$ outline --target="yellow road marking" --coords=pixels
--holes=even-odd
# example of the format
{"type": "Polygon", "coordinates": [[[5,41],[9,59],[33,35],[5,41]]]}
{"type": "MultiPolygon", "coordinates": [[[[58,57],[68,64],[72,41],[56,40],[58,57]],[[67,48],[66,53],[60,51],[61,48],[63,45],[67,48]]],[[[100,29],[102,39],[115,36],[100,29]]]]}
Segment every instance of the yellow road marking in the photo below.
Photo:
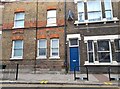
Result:
{"type": "Polygon", "coordinates": [[[39,83],[42,84],[47,84],[49,82],[47,80],[43,80],[39,83]]]}
{"type": "Polygon", "coordinates": [[[108,85],[112,85],[112,83],[110,82],[104,82],[104,84],[108,85]]]}

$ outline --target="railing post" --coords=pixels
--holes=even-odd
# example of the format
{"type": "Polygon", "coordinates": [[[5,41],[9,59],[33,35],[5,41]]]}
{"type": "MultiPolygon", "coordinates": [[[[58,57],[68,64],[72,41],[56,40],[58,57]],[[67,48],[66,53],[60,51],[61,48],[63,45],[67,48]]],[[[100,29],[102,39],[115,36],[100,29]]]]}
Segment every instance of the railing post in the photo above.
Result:
{"type": "Polygon", "coordinates": [[[75,72],[76,68],[75,66],[74,71],[74,80],[76,80],[76,70],[75,72]]]}
{"type": "Polygon", "coordinates": [[[16,81],[18,78],[18,74],[19,64],[17,64],[16,73],[16,81]]]}
{"type": "Polygon", "coordinates": [[[89,80],[88,77],[88,70],[87,66],[84,67],[86,67],[87,79],[88,80],[89,80]]]}
{"type": "Polygon", "coordinates": [[[110,82],[111,80],[111,75],[110,77],[111,69],[109,65],[108,69],[109,79],[110,82]]]}

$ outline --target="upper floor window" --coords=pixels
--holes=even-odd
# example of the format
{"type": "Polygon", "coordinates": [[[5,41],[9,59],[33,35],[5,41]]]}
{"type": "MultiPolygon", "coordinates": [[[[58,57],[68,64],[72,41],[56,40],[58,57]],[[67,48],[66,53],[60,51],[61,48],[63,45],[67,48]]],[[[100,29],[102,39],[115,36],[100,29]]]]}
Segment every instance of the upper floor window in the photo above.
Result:
{"type": "Polygon", "coordinates": [[[14,23],[14,27],[17,28],[23,28],[24,26],[24,21],[25,13],[23,12],[18,12],[20,13],[15,13],[14,23]]]}
{"type": "Polygon", "coordinates": [[[47,13],[47,26],[56,26],[56,10],[48,10],[47,13]]]}
{"type": "Polygon", "coordinates": [[[105,13],[104,11],[105,15],[105,18],[108,19],[108,20],[113,18],[112,9],[112,7],[111,0],[104,0],[104,5],[101,4],[102,0],[86,0],[88,1],[84,0],[79,0],[77,3],[78,16],[78,20],[79,22],[83,22],[87,21],[85,22],[90,21],[90,22],[101,21],[103,19],[102,8],[105,8],[105,13]]]}
{"type": "Polygon", "coordinates": [[[105,11],[105,17],[108,19],[112,19],[113,18],[112,11],[112,7],[111,0],[106,0],[104,1],[105,11]]]}
{"type": "Polygon", "coordinates": [[[83,22],[85,19],[84,7],[84,3],[85,2],[81,1],[77,4],[78,12],[78,21],[83,22]]]}
{"type": "Polygon", "coordinates": [[[42,39],[38,40],[38,57],[42,58],[46,58],[47,52],[47,43],[46,39],[42,39]]]}
{"type": "Polygon", "coordinates": [[[12,58],[22,58],[23,54],[23,41],[21,40],[17,40],[13,41],[12,54],[12,58]]]}
{"type": "Polygon", "coordinates": [[[101,3],[101,1],[99,0],[88,0],[87,3],[87,10],[88,20],[90,21],[94,21],[101,20],[102,16],[101,3]]]}

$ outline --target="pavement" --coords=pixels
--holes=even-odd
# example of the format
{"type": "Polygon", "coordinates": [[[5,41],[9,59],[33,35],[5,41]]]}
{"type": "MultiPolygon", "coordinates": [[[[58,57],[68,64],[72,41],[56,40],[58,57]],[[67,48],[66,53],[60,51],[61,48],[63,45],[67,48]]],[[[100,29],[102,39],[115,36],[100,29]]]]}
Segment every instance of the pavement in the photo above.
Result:
{"type": "Polygon", "coordinates": [[[20,73],[18,74],[18,78],[19,79],[15,80],[16,76],[15,73],[8,73],[6,74],[0,73],[0,83],[5,84],[59,84],[74,85],[98,85],[96,86],[100,85],[99,86],[105,85],[110,86],[118,86],[119,88],[120,83],[118,74],[111,74],[111,78],[115,79],[116,80],[109,81],[109,75],[107,74],[89,74],[88,76],[89,80],[86,80],[86,76],[87,78],[86,74],[78,74],[76,75],[77,79],[75,81],[74,76],[74,74],[72,73],[64,74],[66,73],[20,73]],[[7,79],[4,79],[5,78],[7,79]],[[3,79],[5,80],[2,80],[3,79]]]}

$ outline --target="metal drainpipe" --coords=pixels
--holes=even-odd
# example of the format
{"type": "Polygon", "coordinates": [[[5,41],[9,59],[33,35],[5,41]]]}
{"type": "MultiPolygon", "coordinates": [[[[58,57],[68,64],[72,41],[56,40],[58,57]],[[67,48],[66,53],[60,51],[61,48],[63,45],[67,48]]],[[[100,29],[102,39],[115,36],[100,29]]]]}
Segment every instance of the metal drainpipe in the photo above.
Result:
{"type": "Polygon", "coordinates": [[[36,2],[36,27],[35,31],[36,29],[35,34],[35,53],[34,66],[34,73],[36,73],[36,63],[37,51],[37,36],[38,24],[38,0],[36,2]]]}
{"type": "Polygon", "coordinates": [[[67,47],[66,36],[67,38],[66,34],[67,36],[66,32],[67,28],[66,27],[66,0],[64,2],[64,22],[65,20],[64,29],[64,39],[65,49],[64,53],[65,51],[65,64],[64,62],[66,73],[68,73],[68,68],[67,64],[68,66],[67,57],[67,47]]]}

